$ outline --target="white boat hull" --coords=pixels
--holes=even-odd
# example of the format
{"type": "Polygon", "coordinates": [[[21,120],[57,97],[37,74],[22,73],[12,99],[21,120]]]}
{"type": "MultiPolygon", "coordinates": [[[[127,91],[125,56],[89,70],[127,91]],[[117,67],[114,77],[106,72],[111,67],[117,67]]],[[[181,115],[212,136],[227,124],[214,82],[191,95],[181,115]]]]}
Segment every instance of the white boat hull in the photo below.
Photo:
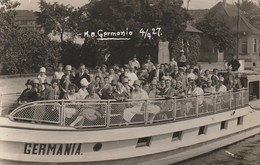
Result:
{"type": "Polygon", "coordinates": [[[12,122],[6,118],[0,119],[0,164],[8,165],[52,164],[96,164],[100,165],[104,164],[123,165],[143,164],[156,165],[171,164],[204,154],[219,148],[242,140],[260,133],[260,112],[252,110],[249,106],[243,108],[192,119],[155,125],[125,128],[107,129],[103,129],[91,131],[87,130],[76,130],[72,128],[65,127],[36,125],[35,124],[12,122]],[[144,137],[151,137],[151,141],[148,146],[136,147],[138,139],[144,137]],[[182,131],[182,136],[180,140],[172,139],[173,132],[182,131]],[[93,146],[97,143],[102,143],[102,148],[98,151],[93,151],[93,146]],[[206,130],[205,134],[198,135],[198,131],[201,126],[206,126],[206,130]],[[224,129],[220,129],[221,121],[227,121],[227,127],[224,129]],[[238,117],[244,118],[242,124],[237,124],[238,117]]]}

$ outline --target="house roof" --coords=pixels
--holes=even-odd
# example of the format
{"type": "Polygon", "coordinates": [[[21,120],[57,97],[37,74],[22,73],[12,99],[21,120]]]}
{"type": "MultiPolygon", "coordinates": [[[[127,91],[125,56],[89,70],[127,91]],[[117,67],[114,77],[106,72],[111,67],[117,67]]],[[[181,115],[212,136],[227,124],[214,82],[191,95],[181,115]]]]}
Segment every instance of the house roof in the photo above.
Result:
{"type": "Polygon", "coordinates": [[[185,32],[198,33],[203,33],[203,32],[188,24],[187,25],[187,26],[185,30],[184,29],[185,32]]]}
{"type": "Polygon", "coordinates": [[[28,21],[36,21],[36,17],[33,11],[29,10],[16,10],[16,14],[15,19],[17,21],[25,21],[23,20],[28,21]]]}
{"type": "Polygon", "coordinates": [[[244,15],[245,14],[241,11],[242,10],[238,11],[238,7],[236,5],[225,3],[225,4],[222,2],[220,2],[218,3],[210,9],[210,11],[214,11],[219,12],[221,11],[221,9],[226,13],[228,17],[232,19],[233,24],[229,22],[230,26],[234,25],[231,27],[232,31],[237,32],[237,19],[239,13],[240,20],[239,31],[244,31],[248,33],[252,33],[255,34],[260,35],[260,30],[253,26],[250,22],[244,15]]]}

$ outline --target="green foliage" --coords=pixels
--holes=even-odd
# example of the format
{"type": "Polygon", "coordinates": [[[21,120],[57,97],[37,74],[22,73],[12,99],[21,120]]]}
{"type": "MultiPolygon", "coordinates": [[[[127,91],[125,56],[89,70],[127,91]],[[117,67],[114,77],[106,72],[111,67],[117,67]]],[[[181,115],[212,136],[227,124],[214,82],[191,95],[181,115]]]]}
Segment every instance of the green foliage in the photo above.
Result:
{"type": "Polygon", "coordinates": [[[185,52],[185,56],[187,57],[187,63],[190,65],[196,65],[198,61],[200,52],[200,45],[201,47],[200,37],[198,34],[194,33],[181,33],[176,40],[171,43],[170,46],[170,51],[172,52],[172,56],[174,56],[177,61],[179,61],[180,55],[180,51],[182,48],[185,52]]]}
{"type": "Polygon", "coordinates": [[[203,31],[204,35],[209,38],[214,42],[215,46],[221,49],[234,48],[235,44],[235,37],[233,33],[232,33],[230,29],[227,25],[224,18],[218,15],[214,12],[210,12],[206,14],[204,20],[200,22],[197,24],[197,28],[202,31],[203,31]]]}
{"type": "Polygon", "coordinates": [[[80,57],[79,58],[81,51],[81,46],[78,44],[71,42],[73,41],[68,40],[60,43],[61,50],[60,51],[61,56],[61,60],[64,65],[68,65],[67,64],[71,65],[78,68],[79,64],[84,63],[80,57]]]}
{"type": "Polygon", "coordinates": [[[15,30],[17,31],[13,31],[8,35],[8,39],[5,43],[3,49],[0,50],[0,53],[4,55],[0,57],[3,67],[3,74],[33,73],[38,72],[39,68],[43,66],[47,68],[48,71],[53,71],[55,66],[57,66],[60,59],[58,43],[51,41],[47,36],[36,31],[30,31],[19,29],[15,30]]]}
{"type": "MultiPolygon", "coordinates": [[[[251,1],[245,0],[239,5],[240,8],[243,12],[243,14],[250,22],[251,23],[255,26],[259,28],[260,28],[260,9],[259,4],[257,5],[258,4],[251,1]]],[[[260,2],[259,0],[258,2],[260,2]]]]}
{"type": "MultiPolygon", "coordinates": [[[[103,50],[98,50],[106,45],[105,49],[109,48],[113,55],[113,57],[118,57],[123,60],[119,61],[118,58],[114,58],[115,62],[125,62],[126,58],[131,57],[133,53],[144,52],[139,49],[147,50],[151,50],[158,45],[159,38],[164,38],[168,40],[175,40],[178,36],[186,27],[186,22],[189,18],[187,11],[182,7],[182,1],[176,0],[171,1],[167,0],[158,1],[154,0],[149,1],[145,0],[93,0],[89,3],[77,9],[79,18],[77,22],[78,26],[78,33],[82,34],[87,31],[96,32],[100,29],[104,31],[120,31],[128,29],[133,32],[134,36],[131,36],[131,40],[123,42],[105,41],[100,42],[94,41],[88,41],[84,42],[92,45],[87,47],[95,48],[91,55],[97,57],[97,60],[102,58],[102,54],[103,50]],[[161,29],[162,35],[158,36],[153,35],[153,39],[144,39],[140,33],[141,28],[150,30],[157,27],[161,29]]],[[[151,52],[146,51],[146,53],[141,55],[143,56],[151,52]]],[[[90,56],[87,53],[86,56],[90,56]]]]}
{"type": "Polygon", "coordinates": [[[63,38],[64,32],[69,32],[74,33],[74,32],[76,25],[73,19],[75,9],[71,6],[67,5],[59,4],[56,2],[52,4],[48,3],[44,0],[40,0],[39,5],[40,11],[42,12],[37,12],[37,24],[41,25],[41,27],[45,29],[44,30],[45,34],[50,34],[52,31],[55,35],[57,32],[60,36],[61,41],[63,41],[63,38]]]}

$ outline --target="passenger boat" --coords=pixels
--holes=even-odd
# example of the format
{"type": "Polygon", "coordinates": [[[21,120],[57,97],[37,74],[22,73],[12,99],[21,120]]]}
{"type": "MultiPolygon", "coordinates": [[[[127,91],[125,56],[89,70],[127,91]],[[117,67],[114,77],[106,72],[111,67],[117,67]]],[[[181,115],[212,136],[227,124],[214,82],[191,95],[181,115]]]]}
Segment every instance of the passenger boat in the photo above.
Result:
{"type": "MultiPolygon", "coordinates": [[[[246,87],[239,91],[208,95],[203,96],[203,103],[199,104],[199,97],[178,98],[145,100],[129,100],[119,102],[115,100],[90,101],[82,100],[78,100],[74,102],[66,100],[37,101],[24,104],[13,109],[9,115],[0,117],[0,165],[23,165],[48,164],[52,165],[59,164],[78,164],[105,165],[109,164],[118,165],[131,165],[135,164],[146,165],[163,165],[176,163],[206,153],[242,140],[257,134],[260,132],[260,110],[256,108],[259,103],[259,87],[260,75],[253,72],[245,71],[242,75],[245,81],[246,87]],[[81,125],[70,126],[77,116],[80,111],[90,107],[94,107],[102,111],[102,117],[94,121],[89,121],[85,120],[81,125]],[[135,115],[128,125],[122,122],[122,115],[125,107],[131,106],[133,104],[143,104],[142,113],[135,115]],[[149,114],[146,113],[149,105],[159,106],[161,110],[160,114],[156,116],[152,123],[148,122],[149,114]]],[[[2,104],[2,112],[6,108],[5,104],[7,95],[3,94],[1,98],[2,104]]]]}

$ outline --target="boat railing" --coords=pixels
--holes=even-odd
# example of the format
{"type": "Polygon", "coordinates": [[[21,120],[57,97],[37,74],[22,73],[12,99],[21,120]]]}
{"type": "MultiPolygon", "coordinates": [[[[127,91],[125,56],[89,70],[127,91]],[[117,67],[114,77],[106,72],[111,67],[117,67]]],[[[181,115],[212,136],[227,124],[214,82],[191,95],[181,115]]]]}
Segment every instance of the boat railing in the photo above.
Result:
{"type": "Polygon", "coordinates": [[[17,107],[17,100],[21,94],[22,93],[5,93],[7,94],[0,93],[0,116],[4,116],[9,114],[7,113],[11,110],[9,109],[13,109],[17,107]]]}
{"type": "Polygon", "coordinates": [[[194,97],[190,96],[183,98],[161,98],[145,100],[127,100],[123,101],[111,100],[61,100],[37,101],[24,104],[13,110],[8,116],[11,120],[21,122],[28,122],[42,124],[53,124],[67,127],[71,126],[79,128],[100,127],[114,127],[126,125],[145,125],[163,122],[181,120],[227,111],[242,107],[248,104],[248,89],[242,89],[242,90],[234,92],[229,91],[224,93],[206,94],[202,96],[198,96],[194,97]]]}

